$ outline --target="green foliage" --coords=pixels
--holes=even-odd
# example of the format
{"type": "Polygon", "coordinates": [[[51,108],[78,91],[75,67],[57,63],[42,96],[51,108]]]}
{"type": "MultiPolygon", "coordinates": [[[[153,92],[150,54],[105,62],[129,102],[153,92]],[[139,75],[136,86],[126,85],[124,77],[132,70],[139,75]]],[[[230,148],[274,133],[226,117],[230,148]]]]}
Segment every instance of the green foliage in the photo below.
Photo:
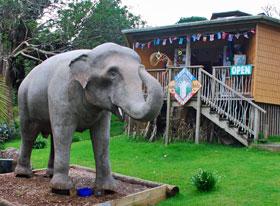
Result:
{"type": "Polygon", "coordinates": [[[34,143],[33,146],[34,149],[41,149],[46,148],[48,143],[47,139],[43,138],[44,137],[39,136],[34,143]]]}
{"type": "Polygon", "coordinates": [[[110,133],[111,137],[117,136],[123,134],[124,130],[125,123],[118,118],[117,116],[113,115],[112,114],[111,124],[111,128],[110,133]]]}
{"type": "Polygon", "coordinates": [[[72,139],[72,143],[78,142],[82,140],[81,139],[79,136],[74,135],[72,139]]]}
{"type": "Polygon", "coordinates": [[[89,0],[83,1],[70,1],[68,6],[58,11],[58,17],[47,22],[34,37],[38,43],[45,45],[46,49],[56,50],[57,49],[66,47],[77,48],[86,48],[91,49],[100,44],[106,42],[114,42],[120,44],[125,44],[124,37],[121,32],[122,29],[132,28],[142,26],[146,23],[138,16],[136,16],[129,12],[127,6],[122,6],[120,0],[105,0],[93,2],[89,0]]]}
{"type": "Polygon", "coordinates": [[[177,23],[175,24],[186,23],[191,22],[204,21],[208,19],[204,17],[195,16],[192,16],[190,17],[181,17],[177,23]]]}
{"type": "Polygon", "coordinates": [[[6,123],[1,123],[0,126],[0,142],[3,142],[7,140],[10,140],[17,136],[17,131],[15,127],[15,126],[10,124],[10,125],[6,123]]]}
{"type": "Polygon", "coordinates": [[[219,180],[219,177],[215,174],[209,171],[205,170],[204,170],[200,168],[197,172],[196,174],[191,177],[191,183],[196,187],[198,191],[203,192],[208,192],[214,189],[214,188],[216,184],[219,180]]]}
{"type": "Polygon", "coordinates": [[[8,108],[11,100],[9,100],[9,98],[7,96],[9,88],[6,85],[4,78],[0,76],[0,121],[6,121],[10,118],[7,117],[9,116],[8,112],[8,108]]]}

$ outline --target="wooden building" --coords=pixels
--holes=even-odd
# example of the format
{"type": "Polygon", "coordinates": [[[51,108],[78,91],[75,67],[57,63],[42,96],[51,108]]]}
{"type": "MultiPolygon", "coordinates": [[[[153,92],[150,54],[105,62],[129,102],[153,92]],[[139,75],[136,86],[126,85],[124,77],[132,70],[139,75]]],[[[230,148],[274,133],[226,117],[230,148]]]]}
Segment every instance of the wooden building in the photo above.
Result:
{"type": "MultiPolygon", "coordinates": [[[[201,83],[202,87],[196,98],[186,104],[186,107],[190,106],[196,109],[197,125],[201,114],[209,119],[243,144],[248,145],[252,139],[257,139],[260,131],[272,135],[280,135],[280,20],[262,15],[254,16],[238,11],[233,12],[213,13],[211,20],[177,24],[167,26],[122,30],[127,39],[128,45],[136,51],[141,56],[142,62],[150,73],[160,81],[166,93],[167,108],[168,114],[176,106],[176,102],[171,99],[167,89],[169,83],[180,70],[186,66],[192,73],[201,83]],[[241,73],[244,65],[250,66],[249,72],[241,73]],[[238,70],[236,74],[231,73],[234,68],[238,70]],[[232,67],[238,65],[242,67],[232,67]],[[172,100],[169,104],[168,99],[172,100]]],[[[200,138],[198,130],[195,138],[200,138]]]]}

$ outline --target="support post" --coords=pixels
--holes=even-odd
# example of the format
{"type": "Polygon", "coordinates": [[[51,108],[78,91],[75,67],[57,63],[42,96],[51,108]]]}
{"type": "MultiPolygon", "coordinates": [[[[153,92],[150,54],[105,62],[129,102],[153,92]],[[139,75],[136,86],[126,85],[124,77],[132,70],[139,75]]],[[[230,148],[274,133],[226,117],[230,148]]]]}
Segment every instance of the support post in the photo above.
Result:
{"type": "MultiPolygon", "coordinates": [[[[197,94],[197,100],[196,117],[196,122],[195,139],[195,144],[199,144],[200,130],[200,124],[201,108],[201,89],[200,89],[197,94]]],[[[198,80],[202,85],[201,79],[202,81],[202,73],[201,68],[199,68],[198,79],[198,80]]],[[[202,86],[203,88],[203,85],[202,86]]]]}
{"type": "Polygon", "coordinates": [[[190,66],[191,64],[191,42],[189,41],[187,41],[186,46],[186,59],[185,66],[190,66]]]}
{"type": "Polygon", "coordinates": [[[259,126],[260,122],[259,111],[257,108],[254,108],[254,140],[256,141],[258,140],[259,128],[260,124],[259,126]]]}
{"type": "MultiPolygon", "coordinates": [[[[171,97],[170,92],[168,87],[167,90],[167,102],[166,119],[166,123],[165,140],[165,145],[167,146],[169,142],[169,138],[170,122],[170,113],[171,101],[171,97]]],[[[169,84],[172,79],[172,69],[170,68],[168,68],[168,82],[169,84]]]]}
{"type": "Polygon", "coordinates": [[[127,134],[129,138],[130,136],[131,130],[130,132],[131,128],[131,118],[132,117],[128,116],[128,123],[127,134]]]}

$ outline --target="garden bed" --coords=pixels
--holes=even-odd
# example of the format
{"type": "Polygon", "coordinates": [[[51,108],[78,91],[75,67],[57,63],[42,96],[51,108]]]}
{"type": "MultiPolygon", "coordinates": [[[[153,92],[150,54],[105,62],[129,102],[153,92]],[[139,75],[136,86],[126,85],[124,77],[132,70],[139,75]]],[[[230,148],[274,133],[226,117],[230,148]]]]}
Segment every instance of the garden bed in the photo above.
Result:
{"type": "MultiPolygon", "coordinates": [[[[106,194],[99,197],[91,196],[86,198],[78,197],[75,192],[75,188],[70,192],[70,196],[64,196],[51,193],[50,187],[49,183],[50,179],[45,177],[45,170],[35,170],[33,178],[16,178],[13,173],[1,174],[0,179],[1,184],[0,191],[0,205],[4,205],[15,206],[19,205],[34,206],[49,205],[70,206],[83,205],[87,206],[96,205],[147,205],[154,204],[178,193],[179,191],[178,187],[152,182],[136,178],[118,174],[114,174],[114,178],[116,179],[118,188],[116,193],[106,194]]],[[[93,183],[95,178],[95,171],[91,169],[78,166],[71,166],[69,174],[76,188],[85,187],[93,187],[93,183]]]]}

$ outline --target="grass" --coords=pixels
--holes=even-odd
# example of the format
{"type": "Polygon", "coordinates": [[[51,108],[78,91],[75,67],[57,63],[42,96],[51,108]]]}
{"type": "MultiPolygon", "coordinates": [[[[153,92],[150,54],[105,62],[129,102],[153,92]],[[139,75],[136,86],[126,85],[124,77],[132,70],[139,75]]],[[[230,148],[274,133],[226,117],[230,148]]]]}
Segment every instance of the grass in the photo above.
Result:
{"type": "MultiPolygon", "coordinates": [[[[180,194],[159,204],[160,206],[175,205],[252,205],[275,205],[279,204],[280,189],[280,175],[279,171],[280,165],[280,154],[245,148],[234,148],[226,146],[205,144],[197,145],[189,143],[174,143],[166,147],[160,142],[152,143],[148,143],[141,140],[132,140],[124,135],[111,137],[110,150],[111,162],[113,171],[154,181],[162,182],[179,186],[180,190],[180,194]],[[203,193],[197,192],[190,182],[190,177],[196,172],[198,168],[201,168],[213,171],[217,171],[222,177],[221,181],[218,186],[213,192],[207,193],[203,193]]],[[[90,140],[84,138],[84,140],[73,144],[71,150],[71,163],[90,167],[94,167],[93,154],[90,140]]],[[[46,167],[49,150],[49,148],[39,150],[33,150],[32,157],[32,163],[35,168],[39,168],[46,167]]],[[[6,146],[18,147],[19,141],[15,140],[6,144],[6,146]]],[[[87,132],[81,135],[86,136],[87,132]]]]}

